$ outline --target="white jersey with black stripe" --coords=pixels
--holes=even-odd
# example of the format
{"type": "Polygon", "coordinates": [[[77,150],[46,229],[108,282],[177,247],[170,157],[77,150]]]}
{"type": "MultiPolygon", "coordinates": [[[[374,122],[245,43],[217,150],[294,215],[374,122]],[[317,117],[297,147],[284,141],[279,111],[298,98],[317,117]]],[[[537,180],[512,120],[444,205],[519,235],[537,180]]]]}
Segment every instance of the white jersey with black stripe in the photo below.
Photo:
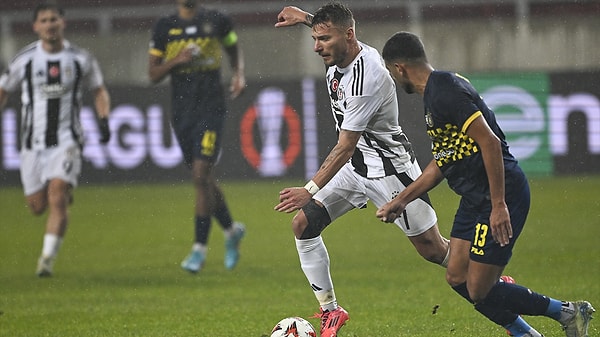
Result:
{"type": "Polygon", "coordinates": [[[21,120],[21,147],[36,150],[42,149],[58,145],[81,144],[83,135],[79,115],[83,90],[85,88],[95,89],[103,85],[103,78],[98,64],[95,58],[86,51],[72,45],[68,41],[64,41],[64,48],[58,53],[48,53],[42,47],[41,41],[36,41],[22,49],[15,57],[4,74],[0,78],[0,85],[6,92],[15,92],[20,86],[21,92],[22,111],[21,120]]]}
{"type": "Polygon", "coordinates": [[[403,133],[398,121],[399,110],[395,84],[384,64],[382,59],[377,50],[365,44],[359,43],[362,49],[358,55],[351,64],[344,68],[333,66],[328,68],[326,77],[331,103],[332,111],[338,132],[342,129],[350,131],[358,131],[362,133],[351,161],[356,172],[362,176],[369,178],[375,178],[392,175],[406,171],[414,157],[410,143],[403,133]]]}

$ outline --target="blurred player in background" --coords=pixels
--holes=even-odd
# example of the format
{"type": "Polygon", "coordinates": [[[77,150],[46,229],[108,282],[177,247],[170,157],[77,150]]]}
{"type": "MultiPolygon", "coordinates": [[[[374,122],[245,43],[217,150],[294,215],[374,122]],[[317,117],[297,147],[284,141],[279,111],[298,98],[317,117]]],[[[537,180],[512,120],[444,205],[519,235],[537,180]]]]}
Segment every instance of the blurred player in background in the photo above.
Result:
{"type": "Polygon", "coordinates": [[[153,83],[158,83],[170,74],[172,90],[172,114],[171,123],[182,151],[185,162],[191,169],[196,194],[195,213],[195,240],[191,251],[181,264],[182,268],[193,273],[199,272],[206,258],[208,237],[210,231],[212,215],[218,220],[224,230],[226,250],[224,264],[227,269],[233,269],[239,260],[239,244],[245,233],[244,225],[233,220],[223,194],[216,182],[213,171],[220,152],[226,113],[226,98],[221,82],[222,48],[228,54],[233,73],[230,89],[231,98],[235,98],[241,94],[245,87],[245,81],[243,59],[231,19],[222,13],[200,7],[195,0],[177,0],[177,13],[160,19],[154,27],[149,52],[149,77],[153,83]]]}
{"type": "Polygon", "coordinates": [[[65,236],[69,220],[68,207],[72,200],[72,189],[77,185],[82,163],[81,152],[83,137],[79,116],[83,89],[87,87],[93,92],[96,112],[98,116],[101,135],[100,143],[107,143],[111,137],[108,122],[110,107],[110,97],[103,83],[103,77],[96,59],[86,51],[71,44],[64,37],[65,22],[62,9],[53,4],[41,4],[35,8],[33,18],[33,29],[40,39],[22,49],[11,62],[8,68],[0,78],[0,108],[6,104],[9,95],[20,88],[22,101],[20,158],[21,162],[20,170],[22,183],[29,208],[36,215],[40,215],[49,209],[41,255],[39,259],[36,274],[41,277],[51,275],[53,271],[53,263],[65,236]]]}
{"type": "Polygon", "coordinates": [[[433,159],[424,170],[420,177],[391,201],[380,208],[376,214],[381,220],[389,222],[395,221],[412,201],[435,187],[445,178],[450,186],[461,198],[451,231],[450,254],[446,277],[447,281],[456,292],[474,304],[475,309],[494,322],[504,327],[515,337],[539,337],[543,336],[518,315],[546,316],[560,322],[568,337],[578,337],[587,336],[588,325],[594,310],[588,301],[569,302],[557,300],[534,292],[517,284],[498,280],[511,257],[513,247],[524,226],[530,206],[530,192],[527,178],[511,153],[494,115],[468,80],[455,73],[435,70],[428,62],[422,41],[413,33],[401,32],[392,36],[386,43],[382,53],[387,67],[398,85],[408,93],[417,93],[423,96],[427,132],[432,141],[433,159]]]}
{"type": "MultiPolygon", "coordinates": [[[[333,337],[349,318],[348,314],[337,302],[329,267],[330,259],[321,235],[322,231],[334,220],[352,210],[364,208],[370,199],[378,208],[389,201],[414,181],[421,173],[411,145],[398,123],[399,112],[395,85],[377,50],[357,40],[353,15],[349,9],[338,3],[331,3],[320,8],[314,16],[296,7],[286,7],[279,13],[277,27],[289,26],[301,23],[313,28],[314,50],[322,57],[326,67],[326,76],[332,111],[337,125],[338,141],[312,179],[303,187],[286,188],[280,192],[278,205],[274,209],[283,212],[298,211],[291,223],[302,268],[320,304],[321,337],[333,337]]],[[[428,195],[424,193],[410,205],[396,223],[405,233],[420,255],[429,261],[445,266],[448,258],[448,241],[439,234],[436,215],[431,205],[428,195]]]]}

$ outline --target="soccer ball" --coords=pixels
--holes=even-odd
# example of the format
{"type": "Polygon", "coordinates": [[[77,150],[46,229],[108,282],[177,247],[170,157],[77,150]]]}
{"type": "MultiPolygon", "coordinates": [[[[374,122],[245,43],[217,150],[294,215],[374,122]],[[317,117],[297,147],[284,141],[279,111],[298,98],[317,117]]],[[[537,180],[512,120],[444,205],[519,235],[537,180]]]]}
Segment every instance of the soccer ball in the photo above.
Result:
{"type": "Polygon", "coordinates": [[[289,317],[283,319],[275,325],[271,333],[270,337],[317,337],[316,333],[311,323],[304,319],[300,317],[289,317]]]}

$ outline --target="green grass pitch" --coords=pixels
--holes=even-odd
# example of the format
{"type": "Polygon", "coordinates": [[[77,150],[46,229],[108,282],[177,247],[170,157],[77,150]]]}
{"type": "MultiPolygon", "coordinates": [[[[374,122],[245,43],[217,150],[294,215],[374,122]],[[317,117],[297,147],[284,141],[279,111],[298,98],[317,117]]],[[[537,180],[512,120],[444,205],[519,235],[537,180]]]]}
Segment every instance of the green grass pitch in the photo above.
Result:
{"type": "MultiPolygon", "coordinates": [[[[291,215],[273,211],[280,188],[304,182],[276,181],[239,182],[227,181],[222,184],[235,218],[247,224],[247,235],[242,243],[242,257],[237,269],[228,272],[223,266],[223,235],[217,223],[213,222],[208,259],[202,271],[195,276],[182,271],[178,265],[190,248],[192,238],[193,192],[191,184],[108,186],[82,186],[75,190],[75,202],[71,210],[71,226],[56,263],[54,277],[38,279],[33,272],[40,250],[45,217],[33,217],[25,206],[20,188],[1,188],[0,197],[0,336],[13,337],[71,336],[208,337],[258,337],[268,335],[276,322],[287,316],[310,317],[319,308],[300,268],[290,227],[291,215]]],[[[323,234],[332,260],[332,273],[339,303],[349,311],[351,319],[340,332],[340,337],[397,336],[506,336],[505,331],[484,318],[445,284],[443,268],[426,262],[419,257],[401,231],[392,225],[379,222],[374,216],[375,208],[371,204],[367,209],[354,211],[334,223],[323,234]]],[[[600,177],[560,177],[556,178],[532,178],[532,211],[506,272],[520,283],[544,294],[567,300],[587,299],[600,310],[600,177]]],[[[458,199],[443,183],[431,195],[437,210],[442,233],[447,236],[458,199]]],[[[557,323],[546,318],[530,317],[528,321],[548,337],[564,335],[557,323]]],[[[590,336],[600,336],[600,321],[591,321],[590,336]]],[[[319,321],[308,318],[317,328],[319,321]]]]}

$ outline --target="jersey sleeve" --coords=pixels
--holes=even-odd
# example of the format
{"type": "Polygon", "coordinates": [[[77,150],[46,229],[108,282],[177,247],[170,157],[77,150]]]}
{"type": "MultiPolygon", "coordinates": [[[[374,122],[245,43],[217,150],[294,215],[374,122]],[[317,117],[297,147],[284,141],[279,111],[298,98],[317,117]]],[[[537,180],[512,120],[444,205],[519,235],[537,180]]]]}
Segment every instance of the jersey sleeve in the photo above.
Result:
{"type": "Polygon", "coordinates": [[[473,100],[471,95],[465,84],[469,84],[466,79],[458,77],[447,77],[443,80],[449,82],[441,87],[446,88],[440,96],[433,102],[434,108],[437,111],[443,112],[447,120],[464,132],[465,132],[472,121],[481,114],[478,107],[473,100]]]}
{"type": "Polygon", "coordinates": [[[370,121],[381,106],[383,102],[382,97],[377,95],[373,96],[363,96],[349,97],[346,101],[347,105],[347,109],[344,115],[344,119],[341,126],[342,129],[352,131],[357,131],[361,132],[365,130],[370,121]]]}
{"type": "Polygon", "coordinates": [[[17,90],[21,84],[24,77],[25,69],[24,64],[24,60],[17,58],[10,64],[0,77],[0,87],[8,92],[13,92],[17,90]]]}
{"type": "Polygon", "coordinates": [[[151,39],[149,45],[149,54],[159,57],[164,57],[165,52],[166,48],[167,38],[167,22],[165,18],[161,18],[155,25],[153,29],[151,39]]]}
{"type": "Polygon", "coordinates": [[[104,84],[103,77],[99,64],[96,58],[90,55],[90,69],[89,73],[87,77],[87,84],[88,88],[93,89],[99,88],[100,87],[104,84]]]}
{"type": "Polygon", "coordinates": [[[234,25],[231,17],[225,14],[219,12],[215,12],[217,19],[219,30],[219,34],[221,42],[224,47],[230,47],[236,44],[238,40],[238,36],[234,30],[234,25]]]}

